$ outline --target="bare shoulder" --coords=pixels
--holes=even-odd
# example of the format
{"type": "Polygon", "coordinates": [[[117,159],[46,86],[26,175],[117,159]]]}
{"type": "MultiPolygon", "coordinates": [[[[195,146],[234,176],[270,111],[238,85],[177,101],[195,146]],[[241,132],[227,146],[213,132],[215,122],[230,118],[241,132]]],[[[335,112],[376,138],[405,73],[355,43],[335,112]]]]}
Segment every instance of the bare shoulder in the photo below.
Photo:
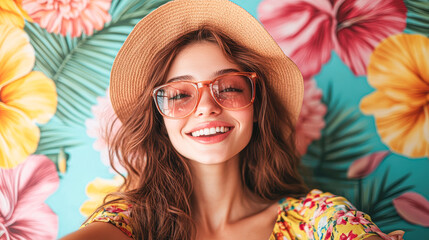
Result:
{"type": "Polygon", "coordinates": [[[109,223],[101,222],[93,222],[87,226],[76,231],[60,239],[63,240],[78,240],[76,239],[83,240],[87,239],[90,240],[96,240],[100,239],[107,240],[129,240],[133,239],[129,237],[119,229],[113,225],[109,223]]]}

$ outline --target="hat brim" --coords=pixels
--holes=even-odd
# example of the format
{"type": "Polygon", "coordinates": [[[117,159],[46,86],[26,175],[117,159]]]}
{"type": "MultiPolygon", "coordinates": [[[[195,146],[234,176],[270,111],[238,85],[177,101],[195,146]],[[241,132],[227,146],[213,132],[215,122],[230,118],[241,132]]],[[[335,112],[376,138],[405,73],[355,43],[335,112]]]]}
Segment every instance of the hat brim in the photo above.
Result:
{"type": "Polygon", "coordinates": [[[157,53],[169,43],[186,33],[198,29],[202,26],[209,26],[221,31],[239,44],[247,47],[267,59],[267,63],[273,71],[267,73],[268,85],[285,105],[291,115],[292,122],[297,122],[303,98],[304,89],[302,76],[297,66],[283,52],[271,36],[256,19],[241,7],[227,0],[175,0],[161,6],[142,19],[134,28],[127,38],[117,55],[112,66],[110,86],[110,95],[113,107],[119,118],[123,123],[133,112],[132,106],[145,87],[144,79],[148,79],[149,72],[145,71],[157,53]]]}

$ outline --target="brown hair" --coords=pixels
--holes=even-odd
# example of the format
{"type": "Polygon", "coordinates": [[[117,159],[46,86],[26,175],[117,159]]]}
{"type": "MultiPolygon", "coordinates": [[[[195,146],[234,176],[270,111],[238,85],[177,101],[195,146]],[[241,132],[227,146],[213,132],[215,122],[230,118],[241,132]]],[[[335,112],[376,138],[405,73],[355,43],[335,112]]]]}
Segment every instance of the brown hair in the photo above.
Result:
{"type": "Polygon", "coordinates": [[[174,148],[169,139],[161,116],[157,111],[151,95],[151,89],[164,83],[170,66],[175,56],[187,45],[193,42],[208,41],[216,43],[222,50],[227,58],[235,63],[245,71],[258,73],[256,97],[254,104],[256,118],[250,142],[240,154],[241,173],[242,181],[249,190],[263,199],[267,200],[278,200],[286,196],[299,196],[305,194],[308,190],[298,172],[299,158],[295,148],[293,124],[284,106],[274,94],[267,94],[273,92],[266,83],[267,79],[265,73],[271,71],[261,56],[240,45],[221,32],[209,27],[203,27],[195,31],[190,32],[170,43],[158,54],[147,69],[151,74],[150,78],[136,103],[134,113],[127,119],[109,144],[111,161],[115,156],[127,171],[128,175],[124,177],[125,181],[119,192],[111,194],[116,200],[105,201],[104,205],[117,201],[123,201],[132,205],[130,212],[130,222],[135,238],[148,240],[157,239],[194,239],[196,235],[195,225],[192,219],[190,200],[193,189],[191,173],[188,163],[174,148]]]}

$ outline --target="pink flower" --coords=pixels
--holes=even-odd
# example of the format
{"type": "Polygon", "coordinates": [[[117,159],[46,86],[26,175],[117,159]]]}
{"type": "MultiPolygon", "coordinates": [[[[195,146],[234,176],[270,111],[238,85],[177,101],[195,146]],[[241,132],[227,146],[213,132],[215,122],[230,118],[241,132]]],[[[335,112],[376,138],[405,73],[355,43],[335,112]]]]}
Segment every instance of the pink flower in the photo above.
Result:
{"type": "Polygon", "coordinates": [[[327,209],[327,205],[323,204],[319,205],[319,206],[314,213],[314,218],[317,218],[324,213],[327,209]]]}
{"type": "Polygon", "coordinates": [[[110,21],[111,17],[108,12],[111,4],[111,0],[32,0],[22,0],[23,8],[41,27],[46,29],[48,32],[59,33],[65,36],[70,33],[72,37],[80,37],[83,31],[87,35],[92,35],[94,30],[101,30],[106,22],[110,21]]]}
{"type": "Polygon", "coordinates": [[[312,198],[306,198],[303,202],[303,204],[306,208],[311,209],[316,205],[316,204],[315,200],[314,202],[312,198]]]}
{"type": "Polygon", "coordinates": [[[351,212],[347,212],[347,213],[343,210],[341,210],[337,212],[335,217],[337,218],[337,221],[336,221],[338,225],[345,225],[349,222],[347,222],[347,218],[350,213],[351,212]]]}
{"type": "Polygon", "coordinates": [[[393,200],[393,204],[396,210],[400,216],[409,222],[415,224],[420,225],[425,227],[429,227],[429,202],[426,198],[419,194],[414,192],[406,192],[393,200]]]}
{"type": "Polygon", "coordinates": [[[371,222],[364,218],[363,214],[361,213],[363,212],[358,212],[357,211],[356,216],[350,217],[348,219],[349,223],[353,224],[351,225],[363,224],[367,224],[371,223],[371,222]]]}
{"type": "Polygon", "coordinates": [[[363,157],[359,159],[354,161],[350,166],[347,173],[347,177],[357,179],[362,178],[372,173],[385,158],[389,153],[389,151],[380,151],[363,157]]]}
{"type": "Polygon", "coordinates": [[[333,225],[330,225],[328,229],[327,230],[325,238],[324,237],[325,240],[330,239],[333,231],[333,225]]]}
{"type": "Polygon", "coordinates": [[[306,233],[307,237],[309,240],[313,240],[314,238],[313,228],[311,224],[303,222],[301,224],[300,222],[299,228],[300,226],[300,230],[304,231],[306,233]]]}
{"type": "Polygon", "coordinates": [[[355,239],[358,235],[357,234],[353,234],[353,233],[351,230],[348,235],[343,234],[345,233],[341,234],[340,239],[341,240],[351,240],[355,239]]]}
{"type": "MultiPolygon", "coordinates": [[[[85,123],[87,130],[88,136],[96,138],[96,140],[93,145],[93,148],[100,151],[100,156],[102,161],[106,166],[110,166],[110,163],[108,153],[108,140],[106,134],[107,130],[111,130],[111,138],[115,135],[121,126],[121,122],[118,120],[114,122],[113,127],[112,124],[117,117],[113,109],[109,96],[109,90],[106,91],[106,97],[98,97],[97,100],[98,104],[92,107],[92,112],[94,116],[94,119],[87,119],[85,123]],[[112,127],[112,129],[109,128],[112,127]]],[[[115,166],[118,171],[122,173],[126,172],[124,168],[120,165],[117,159],[114,159],[115,166]]]]}
{"type": "Polygon", "coordinates": [[[118,213],[127,211],[115,205],[112,205],[104,209],[107,211],[113,213],[118,213]]]}
{"type": "Polygon", "coordinates": [[[48,196],[52,194],[57,188],[59,184],[59,178],[54,163],[45,156],[41,155],[31,155],[23,163],[12,169],[0,169],[0,235],[1,239],[54,239],[57,237],[58,225],[58,220],[55,214],[44,202],[48,196]]]}
{"type": "Polygon", "coordinates": [[[349,66],[355,75],[364,75],[371,54],[375,46],[383,39],[391,35],[402,32],[406,25],[406,8],[402,0],[320,0],[316,1],[300,0],[264,0],[260,5],[258,10],[260,20],[287,55],[297,63],[305,78],[311,77],[319,72],[322,65],[330,59],[331,51],[335,50],[344,63],[349,66]]]}
{"type": "Polygon", "coordinates": [[[298,151],[301,155],[305,154],[309,145],[310,145],[313,140],[319,139],[321,135],[321,130],[325,127],[324,117],[326,113],[327,109],[325,105],[321,102],[322,94],[321,90],[317,88],[316,83],[314,79],[304,81],[304,98],[303,103],[299,117],[296,126],[296,144],[298,151]]]}
{"type": "Polygon", "coordinates": [[[391,237],[388,235],[384,233],[375,225],[371,225],[370,227],[365,229],[365,232],[372,232],[378,234],[379,236],[380,237],[385,240],[391,240],[395,238],[391,237]]]}

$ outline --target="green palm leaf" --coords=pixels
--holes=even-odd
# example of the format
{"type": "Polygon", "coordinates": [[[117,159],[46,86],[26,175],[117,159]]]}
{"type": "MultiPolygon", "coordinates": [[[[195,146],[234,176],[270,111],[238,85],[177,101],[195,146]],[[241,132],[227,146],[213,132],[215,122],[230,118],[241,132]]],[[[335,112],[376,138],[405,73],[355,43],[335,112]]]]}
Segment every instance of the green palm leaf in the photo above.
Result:
{"type": "Polygon", "coordinates": [[[78,126],[83,124],[85,119],[91,117],[90,107],[95,103],[97,96],[104,95],[109,82],[110,70],[115,56],[125,40],[127,36],[137,22],[155,8],[167,1],[118,0],[113,0],[110,11],[112,17],[112,21],[106,24],[102,30],[96,32],[91,36],[83,36],[76,38],[66,37],[56,34],[51,34],[34,23],[26,23],[25,30],[29,36],[36,53],[36,58],[35,69],[44,72],[47,76],[55,81],[58,94],[58,106],[56,116],[66,125],[71,125],[78,126]]]}
{"type": "Polygon", "coordinates": [[[39,143],[35,154],[40,154],[47,155],[58,154],[60,149],[64,147],[64,149],[81,145],[85,143],[85,138],[86,138],[84,126],[77,127],[75,126],[69,126],[62,123],[55,116],[49,123],[44,125],[40,126],[40,130],[41,134],[39,143]]]}
{"type": "Polygon", "coordinates": [[[332,86],[329,86],[327,92],[323,97],[323,102],[328,106],[328,111],[325,117],[325,128],[322,130],[320,139],[313,142],[309,147],[306,155],[302,156],[303,174],[305,179],[309,179],[308,184],[313,187],[318,187],[323,186],[323,190],[333,191],[338,194],[343,191],[338,189],[350,189],[355,185],[355,181],[347,179],[347,170],[352,161],[371,152],[372,148],[369,141],[373,135],[364,133],[368,123],[361,116],[360,112],[356,109],[343,107],[338,99],[332,99],[332,86]],[[331,184],[335,180],[335,187],[331,184]],[[328,186],[332,186],[331,190],[328,186]]]}
{"type": "Polygon", "coordinates": [[[413,33],[417,33],[425,35],[429,37],[429,0],[403,0],[407,8],[407,23],[406,27],[405,32],[413,33]]]}
{"type": "Polygon", "coordinates": [[[59,173],[64,173],[67,169],[66,165],[69,158],[69,154],[65,151],[70,148],[74,147],[79,146],[85,143],[84,139],[86,138],[85,131],[85,127],[69,126],[64,124],[59,121],[58,117],[54,116],[49,123],[39,126],[41,134],[37,149],[34,154],[42,154],[46,156],[53,161],[59,173]]]}
{"type": "Polygon", "coordinates": [[[369,214],[374,222],[385,231],[390,232],[396,229],[390,229],[391,224],[401,221],[403,220],[397,213],[391,201],[396,197],[408,191],[412,190],[415,187],[411,185],[404,185],[404,182],[410,177],[411,173],[409,173],[393,181],[388,182],[389,169],[386,170],[380,182],[377,178],[374,178],[366,184],[365,179],[358,179],[358,190],[355,196],[354,204],[359,210],[369,214]]]}

